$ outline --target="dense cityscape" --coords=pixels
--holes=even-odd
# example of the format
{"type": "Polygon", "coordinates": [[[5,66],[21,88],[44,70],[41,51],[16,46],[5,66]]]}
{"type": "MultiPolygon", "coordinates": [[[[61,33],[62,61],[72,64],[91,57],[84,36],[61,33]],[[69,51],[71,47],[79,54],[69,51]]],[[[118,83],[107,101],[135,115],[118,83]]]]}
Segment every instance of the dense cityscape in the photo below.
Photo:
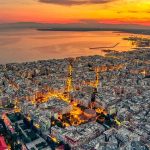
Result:
{"type": "Polygon", "coordinates": [[[134,51],[122,52],[111,51],[104,56],[94,55],[96,56],[83,56],[75,58],[57,59],[44,60],[32,62],[18,63],[13,63],[0,66],[0,149],[25,150],[149,150],[150,144],[150,72],[150,49],[146,48],[138,48],[134,51]]]}

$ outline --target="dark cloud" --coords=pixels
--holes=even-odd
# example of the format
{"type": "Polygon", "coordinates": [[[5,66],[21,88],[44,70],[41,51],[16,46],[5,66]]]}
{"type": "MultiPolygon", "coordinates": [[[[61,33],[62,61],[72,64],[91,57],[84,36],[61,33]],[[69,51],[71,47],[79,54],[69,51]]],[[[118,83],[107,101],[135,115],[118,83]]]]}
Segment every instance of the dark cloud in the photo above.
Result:
{"type": "Polygon", "coordinates": [[[91,4],[98,4],[107,3],[112,1],[114,0],[39,0],[39,2],[48,3],[52,4],[65,5],[76,5],[91,4]]]}

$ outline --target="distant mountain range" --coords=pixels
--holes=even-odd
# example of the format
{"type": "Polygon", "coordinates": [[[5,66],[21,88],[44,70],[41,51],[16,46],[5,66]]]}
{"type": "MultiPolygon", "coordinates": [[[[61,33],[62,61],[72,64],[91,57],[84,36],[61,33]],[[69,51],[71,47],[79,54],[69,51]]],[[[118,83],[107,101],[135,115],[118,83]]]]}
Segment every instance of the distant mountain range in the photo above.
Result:
{"type": "Polygon", "coordinates": [[[55,30],[60,31],[99,31],[104,30],[108,31],[112,30],[117,31],[122,31],[126,32],[137,33],[150,34],[150,26],[137,25],[131,24],[102,24],[98,23],[95,21],[83,21],[85,22],[74,23],[62,24],[52,23],[54,24],[42,23],[28,22],[24,22],[10,23],[0,24],[0,30],[20,29],[37,29],[43,31],[48,31],[50,30],[57,31],[55,30]]]}

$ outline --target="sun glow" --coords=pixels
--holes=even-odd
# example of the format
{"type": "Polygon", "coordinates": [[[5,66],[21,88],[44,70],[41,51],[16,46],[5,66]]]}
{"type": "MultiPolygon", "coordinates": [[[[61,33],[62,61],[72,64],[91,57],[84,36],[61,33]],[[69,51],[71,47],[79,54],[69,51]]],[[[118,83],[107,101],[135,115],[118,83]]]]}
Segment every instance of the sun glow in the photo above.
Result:
{"type": "Polygon", "coordinates": [[[11,1],[13,0],[7,0],[4,2],[0,2],[0,22],[24,22],[28,21],[33,22],[37,22],[58,23],[70,23],[81,22],[84,20],[92,20],[100,23],[119,24],[135,24],[150,25],[150,9],[149,11],[150,5],[150,1],[148,0],[112,0],[109,2],[105,3],[93,4],[94,3],[88,4],[87,3],[80,5],[75,4],[73,5],[59,4],[55,4],[39,2],[38,0],[26,0],[25,2],[21,2],[17,0],[11,1]]]}

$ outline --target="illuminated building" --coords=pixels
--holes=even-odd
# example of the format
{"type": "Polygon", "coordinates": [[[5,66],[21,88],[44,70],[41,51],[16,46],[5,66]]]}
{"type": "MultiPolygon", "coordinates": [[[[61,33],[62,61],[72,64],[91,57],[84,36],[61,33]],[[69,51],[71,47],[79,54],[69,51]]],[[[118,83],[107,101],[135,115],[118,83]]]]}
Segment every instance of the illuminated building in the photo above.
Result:
{"type": "Polygon", "coordinates": [[[7,150],[8,147],[7,147],[4,137],[0,136],[0,150],[7,150]]]}

